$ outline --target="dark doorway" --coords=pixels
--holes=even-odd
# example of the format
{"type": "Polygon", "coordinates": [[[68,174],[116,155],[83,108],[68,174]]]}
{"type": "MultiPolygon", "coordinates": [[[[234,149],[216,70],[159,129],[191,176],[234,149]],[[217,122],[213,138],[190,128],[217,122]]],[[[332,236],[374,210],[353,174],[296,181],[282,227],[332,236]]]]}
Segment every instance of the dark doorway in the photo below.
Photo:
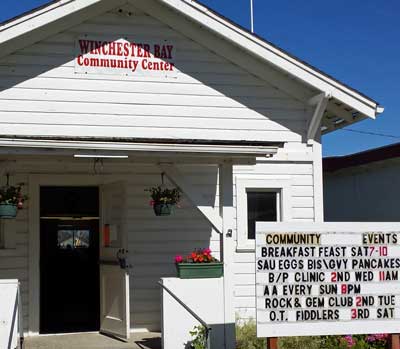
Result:
{"type": "Polygon", "coordinates": [[[40,246],[41,250],[40,267],[40,330],[41,334],[98,331],[100,314],[99,289],[99,191],[97,187],[41,187],[40,194],[40,246]]]}

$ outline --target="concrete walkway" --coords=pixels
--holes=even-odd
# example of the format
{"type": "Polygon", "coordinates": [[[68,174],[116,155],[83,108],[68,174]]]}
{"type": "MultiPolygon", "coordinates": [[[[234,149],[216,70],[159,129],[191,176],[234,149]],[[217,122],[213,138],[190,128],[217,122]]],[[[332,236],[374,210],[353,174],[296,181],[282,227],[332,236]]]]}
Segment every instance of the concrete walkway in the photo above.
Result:
{"type": "Polygon", "coordinates": [[[161,341],[160,334],[156,333],[143,333],[141,334],[132,334],[130,342],[126,343],[98,334],[79,334],[67,335],[45,336],[26,338],[25,343],[25,349],[161,349],[161,341]]]}

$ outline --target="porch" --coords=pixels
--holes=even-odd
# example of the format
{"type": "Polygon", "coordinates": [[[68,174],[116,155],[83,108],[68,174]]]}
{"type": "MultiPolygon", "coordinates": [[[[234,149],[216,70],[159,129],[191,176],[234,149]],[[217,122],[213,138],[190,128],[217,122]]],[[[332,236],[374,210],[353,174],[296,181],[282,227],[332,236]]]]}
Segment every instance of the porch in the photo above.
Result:
{"type": "MultiPolygon", "coordinates": [[[[159,332],[162,327],[161,317],[163,310],[157,280],[175,276],[174,256],[197,247],[210,247],[217,258],[224,261],[225,277],[221,279],[215,294],[225,289],[227,294],[220,301],[220,317],[211,324],[229,325],[229,330],[222,337],[234,338],[233,261],[235,230],[233,167],[240,165],[252,169],[256,162],[255,157],[258,153],[250,155],[251,150],[245,149],[243,154],[237,150],[232,154],[206,152],[204,156],[200,154],[182,154],[168,153],[164,156],[138,152],[115,152],[94,153],[87,157],[74,157],[76,150],[65,154],[63,150],[48,157],[44,156],[46,150],[26,149],[27,154],[14,154],[13,150],[3,156],[2,173],[11,173],[12,183],[23,182],[29,198],[25,209],[19,212],[16,220],[8,222],[7,228],[11,231],[18,231],[21,224],[26,230],[21,241],[20,234],[14,234],[16,254],[21,245],[30,253],[24,259],[27,263],[22,267],[25,274],[12,276],[21,280],[24,326],[32,337],[27,339],[26,349],[49,348],[161,348],[160,334],[153,335],[154,331],[159,332]],[[142,336],[132,334],[132,339],[126,344],[94,333],[83,335],[35,336],[41,333],[62,333],[43,331],[40,323],[42,306],[40,293],[43,289],[40,276],[48,275],[41,270],[40,257],[46,251],[43,247],[43,225],[45,221],[55,221],[59,226],[60,216],[62,225],[67,216],[69,225],[88,223],[82,218],[96,219],[97,226],[101,228],[107,225],[117,227],[110,236],[112,247],[105,246],[104,229],[99,230],[100,253],[114,261],[120,248],[126,249],[128,264],[134,267],[125,271],[117,264],[102,263],[102,269],[115,268],[106,281],[116,286],[108,299],[103,297],[105,303],[97,305],[96,309],[114,309],[113,304],[122,304],[111,318],[119,319],[121,331],[147,332],[142,336]],[[65,217],[57,210],[57,216],[43,211],[43,188],[86,188],[95,188],[99,194],[99,211],[92,215],[69,213],[65,217]],[[163,181],[163,172],[168,186],[177,186],[182,190],[183,196],[180,208],[171,216],[156,219],[149,205],[149,197],[145,189],[163,181]],[[116,282],[111,278],[118,274],[126,282],[116,282]],[[113,302],[117,297],[121,302],[113,302]],[[123,153],[125,158],[118,158],[123,153]]],[[[193,325],[186,328],[179,326],[182,338],[186,339],[193,325]]],[[[60,271],[60,265],[54,262],[58,269],[57,274],[67,280],[66,274],[60,271]]],[[[272,153],[275,149],[266,148],[261,151],[265,154],[272,153]]],[[[52,273],[53,284],[58,287],[60,283],[55,281],[52,273]]],[[[65,202],[60,196],[52,205],[59,201],[65,202]]],[[[202,315],[208,324],[208,315],[202,315]]],[[[105,287],[103,294],[112,289],[105,287]]],[[[4,251],[11,255],[14,250],[4,251]]],[[[98,331],[96,327],[88,331],[98,331]]],[[[53,292],[58,298],[59,292],[53,292]]],[[[64,332],[80,332],[68,330],[64,332]]]]}
{"type": "Polygon", "coordinates": [[[123,342],[97,333],[87,333],[85,334],[78,334],[60,335],[33,337],[27,338],[25,342],[25,349],[95,349],[161,349],[161,333],[142,333],[132,334],[132,335],[128,343],[123,342]]]}

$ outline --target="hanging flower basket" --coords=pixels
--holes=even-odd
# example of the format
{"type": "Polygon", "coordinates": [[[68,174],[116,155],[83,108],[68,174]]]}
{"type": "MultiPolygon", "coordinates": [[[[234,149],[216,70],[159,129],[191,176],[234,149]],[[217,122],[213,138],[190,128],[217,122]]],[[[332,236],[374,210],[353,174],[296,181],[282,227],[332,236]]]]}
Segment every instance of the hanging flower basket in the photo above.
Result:
{"type": "Polygon", "coordinates": [[[16,218],[17,212],[17,205],[9,204],[1,204],[0,202],[0,218],[5,219],[11,219],[16,218]]]}
{"type": "Polygon", "coordinates": [[[162,203],[154,203],[153,207],[155,215],[158,216],[167,216],[171,215],[174,211],[175,205],[162,203]]]}
{"type": "Polygon", "coordinates": [[[7,174],[7,186],[0,188],[0,219],[11,219],[16,217],[18,209],[22,209],[24,201],[27,200],[27,196],[22,195],[22,184],[15,186],[8,186],[9,179],[7,174]]]}
{"type": "Polygon", "coordinates": [[[171,215],[174,211],[174,209],[178,204],[180,200],[181,196],[181,192],[179,188],[167,188],[162,185],[157,186],[149,188],[145,190],[151,193],[151,199],[152,199],[150,203],[153,208],[154,212],[156,216],[167,216],[171,215]]]}
{"type": "Polygon", "coordinates": [[[211,255],[211,250],[209,248],[202,250],[196,250],[186,257],[178,256],[175,257],[175,261],[177,270],[178,277],[182,279],[214,278],[219,278],[223,276],[223,263],[219,261],[211,255]]]}

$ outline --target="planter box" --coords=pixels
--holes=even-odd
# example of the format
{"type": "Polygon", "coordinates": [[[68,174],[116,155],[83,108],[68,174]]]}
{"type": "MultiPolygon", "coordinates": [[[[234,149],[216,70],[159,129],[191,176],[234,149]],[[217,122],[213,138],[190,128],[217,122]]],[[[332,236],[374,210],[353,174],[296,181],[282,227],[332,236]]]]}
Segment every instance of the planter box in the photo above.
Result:
{"type": "Polygon", "coordinates": [[[167,216],[171,215],[174,211],[174,209],[175,205],[167,204],[154,204],[153,208],[156,216],[167,216]]]}
{"type": "Polygon", "coordinates": [[[17,212],[17,206],[15,205],[4,204],[0,204],[0,218],[7,219],[9,219],[16,218],[17,212]]]}
{"type": "Polygon", "coordinates": [[[176,265],[178,273],[178,277],[182,279],[187,279],[210,278],[219,278],[223,276],[223,263],[180,263],[176,265]]]}

